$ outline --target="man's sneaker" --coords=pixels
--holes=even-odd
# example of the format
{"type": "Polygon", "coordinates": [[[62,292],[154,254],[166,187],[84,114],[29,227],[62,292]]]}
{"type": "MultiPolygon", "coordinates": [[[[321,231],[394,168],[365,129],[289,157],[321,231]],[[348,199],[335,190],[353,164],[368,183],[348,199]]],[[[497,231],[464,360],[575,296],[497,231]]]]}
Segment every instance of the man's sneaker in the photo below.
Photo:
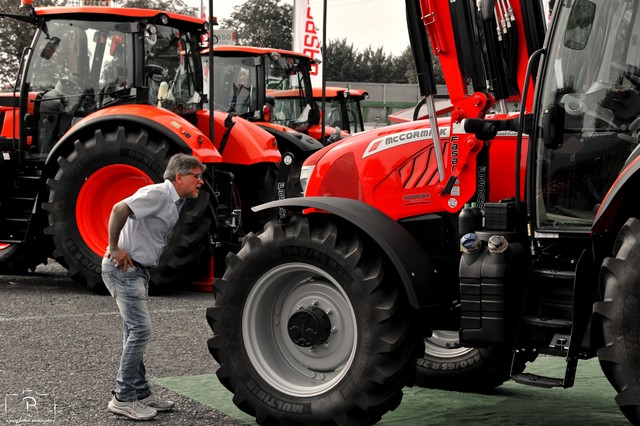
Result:
{"type": "Polygon", "coordinates": [[[149,420],[155,418],[157,415],[157,410],[146,405],[137,400],[133,401],[120,401],[114,396],[108,404],[108,410],[115,414],[125,416],[134,420],[149,420]]]}
{"type": "Polygon", "coordinates": [[[149,407],[153,408],[159,412],[170,411],[175,407],[175,403],[169,400],[165,400],[159,397],[154,394],[152,394],[147,397],[140,400],[139,401],[145,405],[149,407]]]}

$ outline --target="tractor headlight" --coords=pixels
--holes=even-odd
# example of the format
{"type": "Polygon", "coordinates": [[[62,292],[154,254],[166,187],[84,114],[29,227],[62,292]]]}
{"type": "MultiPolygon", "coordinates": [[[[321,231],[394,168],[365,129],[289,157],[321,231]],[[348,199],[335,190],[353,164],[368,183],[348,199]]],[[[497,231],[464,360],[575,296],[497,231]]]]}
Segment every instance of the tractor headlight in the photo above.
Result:
{"type": "Polygon", "coordinates": [[[300,183],[302,188],[303,194],[306,192],[307,185],[309,181],[310,177],[314,171],[315,165],[305,166],[303,165],[301,169],[300,176],[300,183]]]}

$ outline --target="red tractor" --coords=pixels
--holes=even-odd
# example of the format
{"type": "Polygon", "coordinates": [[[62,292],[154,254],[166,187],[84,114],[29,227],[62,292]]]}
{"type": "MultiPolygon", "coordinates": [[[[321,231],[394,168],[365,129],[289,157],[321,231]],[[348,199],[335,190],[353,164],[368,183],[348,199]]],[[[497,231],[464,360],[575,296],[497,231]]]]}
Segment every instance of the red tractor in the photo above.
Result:
{"type": "Polygon", "coordinates": [[[213,51],[214,61],[213,73],[214,83],[213,109],[233,113],[257,124],[273,134],[279,142],[284,141],[288,144],[292,144],[292,149],[306,157],[311,149],[323,146],[330,141],[337,141],[349,134],[337,132],[335,128],[326,126],[324,136],[320,123],[321,113],[314,101],[315,92],[311,85],[310,71],[315,62],[305,54],[285,50],[260,47],[227,45],[214,47],[213,51]]]}
{"type": "MultiPolygon", "coordinates": [[[[368,92],[364,90],[330,86],[325,88],[325,108],[322,116],[326,118],[326,125],[334,128],[338,128],[350,134],[365,131],[364,125],[362,101],[366,100],[369,96],[368,92]]],[[[317,104],[321,109],[322,101],[322,88],[313,87],[313,96],[317,104]]]]}
{"type": "Polygon", "coordinates": [[[573,387],[579,360],[598,357],[604,373],[618,393],[616,400],[623,414],[634,424],[640,423],[640,347],[638,340],[640,277],[640,206],[635,195],[640,178],[640,57],[638,49],[640,2],[623,0],[577,0],[556,3],[543,46],[544,18],[540,2],[484,2],[436,0],[407,0],[408,20],[418,74],[430,76],[426,32],[442,63],[453,107],[451,118],[435,119],[432,84],[420,84],[430,109],[429,119],[358,134],[311,156],[304,166],[305,197],[268,203],[255,209],[287,208],[291,215],[268,223],[262,233],[247,236],[239,253],[230,255],[224,278],[216,282],[216,304],[206,314],[214,333],[208,347],[220,366],[216,376],[231,391],[238,406],[264,424],[301,424],[312,418],[315,424],[372,424],[401,403],[403,387],[416,379],[445,386],[488,388],[510,379],[533,387],[573,387]],[[549,377],[527,372],[527,366],[541,354],[565,358],[565,367],[549,377]],[[522,94],[523,107],[519,114],[485,115],[488,107],[522,94]],[[517,34],[495,33],[495,24],[512,14],[517,34]],[[466,95],[466,76],[471,79],[476,92],[466,95]],[[532,55],[527,73],[521,55],[532,55]]]}
{"type": "MultiPolygon", "coordinates": [[[[292,51],[259,47],[226,45],[213,47],[213,77],[212,92],[210,107],[215,111],[222,111],[248,120],[266,131],[275,137],[286,167],[282,167],[276,180],[276,187],[281,188],[286,186],[286,190],[279,189],[279,196],[301,196],[301,189],[299,185],[299,175],[302,163],[310,155],[327,144],[349,136],[347,132],[327,126],[323,129],[320,110],[314,101],[310,74],[314,61],[306,55],[292,51]]],[[[204,68],[208,68],[210,53],[207,48],[203,53],[204,68]]]]}
{"type": "Polygon", "coordinates": [[[67,268],[71,277],[93,289],[101,289],[100,260],[107,244],[107,221],[112,205],[144,185],[160,181],[170,155],[180,152],[192,153],[209,166],[200,197],[185,205],[184,212],[170,239],[160,267],[152,271],[152,282],[161,285],[184,283],[211,275],[211,257],[222,260],[228,251],[237,250],[246,229],[260,229],[266,219],[249,211],[250,206],[276,198],[276,180],[281,157],[275,137],[243,118],[205,110],[200,42],[207,29],[205,20],[156,10],[94,7],[59,7],[35,8],[27,6],[27,14],[1,14],[3,18],[12,18],[33,24],[37,29],[31,46],[24,52],[14,92],[0,96],[2,127],[0,173],[5,188],[0,194],[0,270],[4,273],[23,272],[53,257],[67,268]]]}

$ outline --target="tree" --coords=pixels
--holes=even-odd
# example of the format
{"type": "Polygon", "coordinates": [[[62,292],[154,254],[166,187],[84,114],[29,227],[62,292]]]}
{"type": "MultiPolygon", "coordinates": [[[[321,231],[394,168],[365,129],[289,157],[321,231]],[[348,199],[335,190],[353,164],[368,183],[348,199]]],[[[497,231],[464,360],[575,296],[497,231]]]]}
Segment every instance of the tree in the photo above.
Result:
{"type": "Polygon", "coordinates": [[[324,67],[327,81],[360,81],[357,77],[361,60],[361,56],[353,46],[353,44],[348,45],[346,39],[331,40],[327,43],[323,57],[325,62],[324,67]]]}
{"type": "Polygon", "coordinates": [[[361,62],[359,65],[362,81],[367,82],[393,82],[393,55],[387,55],[380,46],[377,50],[373,50],[370,45],[363,53],[361,62]]]}
{"type": "Polygon", "coordinates": [[[395,58],[393,76],[395,81],[399,83],[404,83],[417,84],[417,79],[415,66],[412,51],[410,46],[407,46],[403,52],[399,56],[395,58]]]}
{"type": "Polygon", "coordinates": [[[293,9],[292,5],[283,3],[279,0],[248,0],[243,4],[235,6],[230,18],[221,22],[221,28],[233,29],[237,31],[238,39],[240,44],[261,47],[279,48],[288,50],[292,50],[292,29],[293,9]]]}

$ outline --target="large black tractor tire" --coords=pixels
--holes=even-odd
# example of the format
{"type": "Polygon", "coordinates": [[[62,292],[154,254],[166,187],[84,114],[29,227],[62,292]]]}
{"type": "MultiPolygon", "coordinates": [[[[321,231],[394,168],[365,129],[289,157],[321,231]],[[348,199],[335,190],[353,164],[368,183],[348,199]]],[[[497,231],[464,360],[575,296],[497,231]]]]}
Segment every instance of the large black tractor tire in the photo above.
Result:
{"type": "Polygon", "coordinates": [[[167,240],[168,242],[160,258],[159,265],[150,271],[151,281],[160,291],[176,290],[190,285],[207,266],[211,254],[209,229],[212,221],[211,214],[209,193],[203,190],[196,199],[189,199],[185,201],[179,221],[169,235],[167,240]]]}
{"type": "MultiPolygon", "coordinates": [[[[169,148],[169,143],[160,136],[151,134],[145,128],[135,127],[115,126],[108,130],[97,130],[83,140],[77,140],[68,154],[58,159],[58,170],[55,176],[47,181],[50,191],[49,203],[44,206],[49,214],[49,226],[46,232],[52,235],[55,247],[54,258],[67,267],[70,276],[78,282],[85,283],[90,290],[104,293],[104,286],[101,279],[101,259],[107,246],[107,224],[112,205],[130,195],[141,186],[164,181],[162,176],[172,152],[169,148]]],[[[189,207],[185,204],[178,227],[183,233],[174,233],[163,256],[172,272],[161,284],[169,286],[169,281],[180,274],[174,270],[179,269],[186,275],[193,270],[193,263],[198,261],[201,250],[186,251],[183,245],[202,240],[208,231],[194,225],[190,210],[199,204],[190,202],[189,207]],[[190,222],[193,226],[184,227],[183,221],[190,222]]]]}
{"type": "Polygon", "coordinates": [[[214,333],[208,344],[210,352],[220,365],[217,375],[221,383],[234,394],[233,402],[245,412],[256,417],[257,423],[268,425],[350,425],[375,423],[388,411],[397,408],[402,398],[402,389],[415,376],[414,361],[417,339],[412,330],[408,301],[398,278],[374,244],[349,226],[335,224],[328,217],[295,217],[285,226],[276,221],[269,222],[261,235],[248,234],[240,251],[227,257],[227,269],[223,279],[216,281],[216,306],[207,309],[207,319],[214,333]]]}
{"type": "MultiPolygon", "coordinates": [[[[422,387],[462,391],[482,391],[494,388],[501,385],[510,378],[512,355],[510,349],[490,348],[475,348],[459,346],[458,331],[434,330],[432,336],[424,339],[425,347],[424,356],[416,360],[416,383],[422,387]]],[[[524,371],[524,365],[522,365],[519,372],[524,371]]]]}
{"type": "Polygon", "coordinates": [[[604,289],[604,300],[594,303],[594,311],[602,327],[604,346],[597,352],[602,370],[618,394],[615,399],[623,413],[632,424],[640,424],[640,271],[637,267],[640,263],[640,220],[631,217],[620,230],[613,253],[613,257],[606,258],[602,266],[600,278],[604,289]]]}
{"type": "Polygon", "coordinates": [[[45,253],[44,246],[48,246],[44,240],[39,240],[33,242],[16,244],[0,245],[0,274],[7,275],[20,275],[27,274],[34,271],[38,265],[47,263],[47,253],[45,253]]]}

